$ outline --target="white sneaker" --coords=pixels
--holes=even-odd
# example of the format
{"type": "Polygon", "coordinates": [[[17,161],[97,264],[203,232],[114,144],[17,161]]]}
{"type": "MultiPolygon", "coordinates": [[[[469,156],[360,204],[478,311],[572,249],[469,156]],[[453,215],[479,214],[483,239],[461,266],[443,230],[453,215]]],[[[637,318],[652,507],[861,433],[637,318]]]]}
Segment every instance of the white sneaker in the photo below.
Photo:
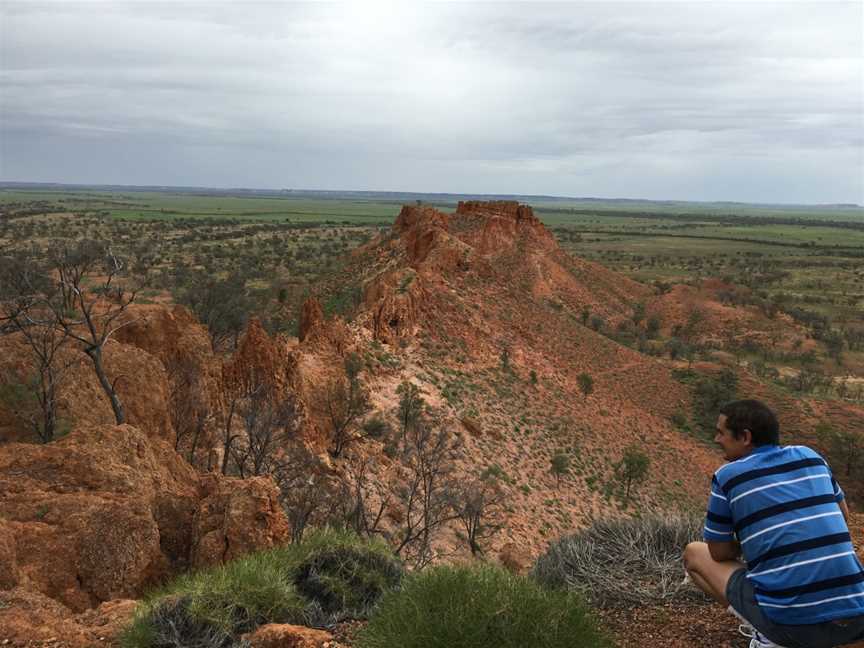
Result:
{"type": "Polygon", "coordinates": [[[730,605],[727,610],[737,617],[742,623],[737,627],[740,634],[751,639],[749,648],[785,648],[771,641],[757,630],[739,613],[730,605]]]}
{"type": "Polygon", "coordinates": [[[784,648],[781,646],[773,642],[763,635],[750,624],[745,623],[738,626],[739,633],[746,637],[750,638],[749,648],[784,648]]]}

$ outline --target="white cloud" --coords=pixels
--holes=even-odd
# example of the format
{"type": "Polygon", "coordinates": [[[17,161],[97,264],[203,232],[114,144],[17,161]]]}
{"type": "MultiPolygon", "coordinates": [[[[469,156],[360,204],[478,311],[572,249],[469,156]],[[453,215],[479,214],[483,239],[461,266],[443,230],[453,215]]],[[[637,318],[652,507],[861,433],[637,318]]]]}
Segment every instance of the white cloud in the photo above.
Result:
{"type": "Polygon", "coordinates": [[[68,181],[527,193],[785,201],[793,177],[798,200],[864,202],[864,77],[862,7],[859,3],[618,3],[225,3],[6,3],[0,6],[0,179],[68,181]],[[118,178],[117,154],[130,160],[118,178]],[[78,154],[90,160],[86,167],[69,163],[78,154]],[[206,164],[194,162],[202,150],[210,151],[206,164]]]}

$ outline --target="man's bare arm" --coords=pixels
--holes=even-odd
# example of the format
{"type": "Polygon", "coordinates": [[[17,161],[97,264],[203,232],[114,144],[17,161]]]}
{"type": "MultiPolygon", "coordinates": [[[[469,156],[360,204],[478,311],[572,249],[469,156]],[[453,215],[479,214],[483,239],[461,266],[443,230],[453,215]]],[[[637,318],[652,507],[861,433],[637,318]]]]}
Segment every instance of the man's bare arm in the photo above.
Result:
{"type": "Polygon", "coordinates": [[[736,541],[728,542],[707,542],[709,552],[712,559],[717,562],[736,560],[740,554],[740,544],[736,541]]]}

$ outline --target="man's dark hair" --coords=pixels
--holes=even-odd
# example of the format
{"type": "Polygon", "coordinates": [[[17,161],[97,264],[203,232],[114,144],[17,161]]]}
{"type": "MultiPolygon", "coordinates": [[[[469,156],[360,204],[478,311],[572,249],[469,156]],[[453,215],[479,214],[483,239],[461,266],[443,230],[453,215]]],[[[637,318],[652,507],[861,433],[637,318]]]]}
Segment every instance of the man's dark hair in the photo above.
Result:
{"type": "Polygon", "coordinates": [[[750,430],[752,437],[753,446],[772,445],[779,445],[779,424],[774,412],[759,400],[738,400],[724,404],[719,413],[726,416],[725,426],[731,431],[735,438],[740,438],[745,430],[750,430]]]}

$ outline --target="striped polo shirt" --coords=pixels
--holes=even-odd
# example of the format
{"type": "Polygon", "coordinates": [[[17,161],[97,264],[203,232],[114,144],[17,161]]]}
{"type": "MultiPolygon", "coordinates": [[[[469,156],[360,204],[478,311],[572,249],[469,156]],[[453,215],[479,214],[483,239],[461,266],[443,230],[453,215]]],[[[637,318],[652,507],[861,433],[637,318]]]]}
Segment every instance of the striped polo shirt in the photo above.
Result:
{"type": "Polygon", "coordinates": [[[727,542],[737,539],[747,564],[747,577],[753,585],[757,602],[765,614],[776,623],[794,625],[813,624],[830,620],[864,615],[864,569],[855,554],[848,529],[838,503],[845,497],[823,457],[806,446],[757,446],[751,454],[723,466],[714,473],[703,535],[707,542],[727,542]]]}

